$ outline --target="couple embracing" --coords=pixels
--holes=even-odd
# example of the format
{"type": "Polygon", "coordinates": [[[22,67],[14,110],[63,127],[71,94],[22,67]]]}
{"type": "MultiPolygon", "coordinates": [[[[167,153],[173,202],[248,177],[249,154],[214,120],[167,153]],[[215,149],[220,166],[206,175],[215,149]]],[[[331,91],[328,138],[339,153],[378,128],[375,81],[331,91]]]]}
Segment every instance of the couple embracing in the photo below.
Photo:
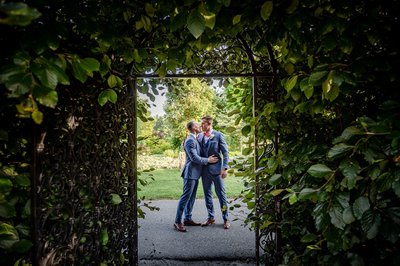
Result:
{"type": "Polygon", "coordinates": [[[177,231],[186,232],[186,226],[208,226],[215,223],[212,186],[214,184],[222,213],[222,217],[224,221],[224,228],[229,230],[230,224],[228,217],[228,205],[223,180],[227,175],[229,157],[227,144],[223,134],[212,129],[213,118],[209,116],[203,116],[201,124],[202,133],[198,123],[192,121],[187,124],[187,128],[190,133],[184,143],[184,148],[186,155],[186,162],[183,168],[181,175],[183,179],[183,192],[179,200],[174,226],[177,231]],[[199,223],[192,220],[192,212],[200,176],[202,177],[202,181],[205,200],[208,216],[205,222],[199,223]]]}

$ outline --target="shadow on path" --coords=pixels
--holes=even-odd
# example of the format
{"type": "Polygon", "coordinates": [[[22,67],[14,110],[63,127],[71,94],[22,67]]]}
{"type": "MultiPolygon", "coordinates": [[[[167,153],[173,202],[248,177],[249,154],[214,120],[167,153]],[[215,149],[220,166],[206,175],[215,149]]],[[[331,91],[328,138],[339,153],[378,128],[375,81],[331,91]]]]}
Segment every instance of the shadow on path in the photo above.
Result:
{"type": "MultiPolygon", "coordinates": [[[[223,228],[223,222],[221,213],[218,202],[214,198],[214,205],[216,216],[216,224],[206,227],[195,226],[187,227],[188,232],[184,233],[174,230],[173,226],[178,200],[168,200],[152,201],[149,205],[160,207],[160,211],[152,211],[144,209],[147,218],[139,220],[139,265],[177,265],[234,265],[241,266],[254,265],[255,255],[255,234],[243,222],[247,214],[247,210],[245,207],[237,208],[229,213],[231,222],[231,227],[228,231],[223,228]]],[[[200,222],[206,221],[207,213],[205,208],[204,199],[197,199],[193,211],[193,221],[200,222]]]]}

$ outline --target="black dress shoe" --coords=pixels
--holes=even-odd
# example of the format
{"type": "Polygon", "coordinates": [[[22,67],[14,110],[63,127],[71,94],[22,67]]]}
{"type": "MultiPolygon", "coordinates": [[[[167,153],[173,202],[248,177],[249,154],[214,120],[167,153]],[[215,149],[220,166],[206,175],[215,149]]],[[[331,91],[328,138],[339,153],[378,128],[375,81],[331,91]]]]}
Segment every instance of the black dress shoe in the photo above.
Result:
{"type": "Polygon", "coordinates": [[[200,226],[201,224],[202,223],[198,223],[194,222],[191,218],[191,220],[186,220],[184,221],[184,225],[189,226],[200,226]]]}

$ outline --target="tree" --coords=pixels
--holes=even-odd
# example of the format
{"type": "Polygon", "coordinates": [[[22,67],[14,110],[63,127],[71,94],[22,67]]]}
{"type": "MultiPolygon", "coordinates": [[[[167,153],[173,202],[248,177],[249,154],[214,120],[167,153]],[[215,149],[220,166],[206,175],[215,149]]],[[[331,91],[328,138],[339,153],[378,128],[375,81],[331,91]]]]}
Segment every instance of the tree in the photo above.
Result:
{"type": "Polygon", "coordinates": [[[168,134],[172,140],[173,144],[175,148],[180,148],[182,143],[187,135],[187,131],[186,126],[189,121],[193,120],[199,122],[204,115],[208,114],[212,116],[217,112],[214,104],[215,96],[215,91],[206,84],[198,79],[188,79],[186,80],[181,80],[173,83],[166,95],[167,99],[165,107],[166,115],[166,121],[168,125],[168,134]]]}

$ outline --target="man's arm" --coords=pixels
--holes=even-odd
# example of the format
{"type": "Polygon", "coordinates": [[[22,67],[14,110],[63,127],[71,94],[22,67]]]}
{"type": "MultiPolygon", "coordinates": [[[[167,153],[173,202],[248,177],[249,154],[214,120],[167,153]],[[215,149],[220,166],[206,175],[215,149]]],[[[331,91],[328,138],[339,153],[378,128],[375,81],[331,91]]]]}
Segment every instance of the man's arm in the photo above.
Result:
{"type": "Polygon", "coordinates": [[[225,139],[223,134],[221,132],[220,137],[220,147],[219,147],[221,152],[223,156],[223,169],[227,169],[229,168],[228,164],[229,160],[229,153],[228,146],[225,139]]]}
{"type": "Polygon", "coordinates": [[[220,138],[219,147],[223,157],[223,163],[221,173],[221,177],[224,178],[227,176],[227,169],[229,168],[228,164],[229,160],[229,153],[228,146],[225,139],[223,134],[221,132],[220,134],[220,138]]]}
{"type": "Polygon", "coordinates": [[[209,163],[214,163],[218,161],[217,157],[211,156],[207,158],[205,157],[200,157],[200,156],[197,151],[196,146],[196,145],[193,139],[188,139],[185,143],[185,149],[187,152],[189,159],[194,163],[202,165],[206,165],[209,163]]]}

